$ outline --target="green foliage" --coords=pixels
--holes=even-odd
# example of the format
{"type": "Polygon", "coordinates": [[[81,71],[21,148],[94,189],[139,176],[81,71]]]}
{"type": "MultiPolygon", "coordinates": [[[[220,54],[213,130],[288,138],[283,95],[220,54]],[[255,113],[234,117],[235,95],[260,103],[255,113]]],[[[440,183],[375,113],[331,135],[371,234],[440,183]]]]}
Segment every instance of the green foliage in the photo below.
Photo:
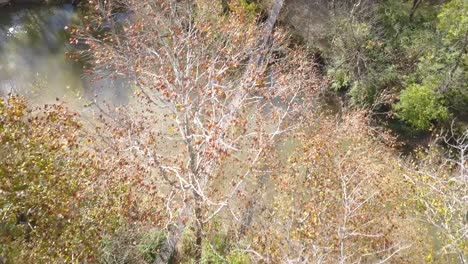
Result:
{"type": "Polygon", "coordinates": [[[100,249],[100,254],[99,263],[111,264],[126,263],[142,263],[142,257],[138,254],[138,250],[135,249],[136,241],[138,241],[139,235],[136,231],[131,229],[124,225],[123,225],[114,232],[114,234],[104,237],[101,244],[100,249]]]}
{"type": "Polygon", "coordinates": [[[212,235],[208,236],[204,243],[203,247],[203,251],[202,262],[205,263],[226,263],[226,256],[229,251],[229,239],[225,232],[222,231],[219,224],[218,225],[217,220],[215,220],[213,225],[215,226],[211,228],[212,235]]]}
{"type": "Polygon", "coordinates": [[[259,9],[255,2],[251,0],[240,0],[240,4],[242,8],[244,8],[248,15],[252,17],[256,17],[257,13],[258,13],[259,9]]]}
{"type": "Polygon", "coordinates": [[[327,55],[329,58],[328,76],[332,82],[331,88],[335,90],[340,90],[344,88],[351,88],[351,97],[356,104],[368,106],[374,104],[378,96],[383,89],[393,84],[397,78],[396,68],[391,61],[391,51],[386,49],[384,39],[374,32],[371,24],[364,21],[358,22],[356,21],[352,22],[345,18],[338,18],[333,21],[331,32],[332,37],[331,48],[327,55]]]}
{"type": "Polygon", "coordinates": [[[156,257],[159,253],[159,250],[166,240],[166,235],[157,228],[141,230],[124,224],[113,234],[106,237],[103,241],[100,249],[101,255],[99,261],[101,263],[111,264],[126,263],[153,263],[156,257]]]}
{"type": "Polygon", "coordinates": [[[443,7],[441,11],[438,15],[438,30],[443,33],[443,38],[442,38],[446,45],[454,44],[454,42],[458,42],[461,38],[466,38],[466,34],[468,29],[468,2],[464,0],[454,0],[446,2],[443,7]]]}
{"type": "Polygon", "coordinates": [[[436,33],[436,41],[432,41],[432,45],[427,48],[427,52],[421,56],[418,66],[418,73],[423,82],[431,85],[437,88],[437,92],[443,96],[449,106],[452,113],[456,116],[461,116],[465,115],[468,108],[468,91],[465,86],[468,81],[468,58],[467,54],[468,34],[468,3],[465,1],[451,1],[442,6],[440,13],[438,15],[438,21],[436,33]]]}
{"type": "Polygon", "coordinates": [[[445,121],[448,117],[448,112],[447,107],[443,106],[437,95],[433,90],[426,86],[415,84],[413,84],[403,91],[401,94],[399,103],[394,106],[398,117],[412,125],[417,129],[424,130],[429,129],[431,125],[431,121],[445,121]]]}
{"type": "Polygon", "coordinates": [[[338,12],[331,19],[329,35],[331,46],[327,53],[328,61],[328,76],[331,80],[331,89],[337,91],[348,87],[350,97],[354,104],[371,108],[378,111],[392,109],[398,110],[397,116],[403,121],[410,123],[415,129],[422,130],[428,129],[431,120],[443,121],[450,116],[463,118],[468,108],[468,92],[466,88],[468,59],[466,52],[468,37],[468,2],[461,0],[450,1],[443,5],[439,5],[423,1],[414,11],[411,2],[399,0],[387,0],[368,7],[367,15],[351,16],[338,12]],[[399,90],[404,92],[401,96],[404,102],[395,105],[399,90]],[[418,82],[426,89],[407,88],[418,82]],[[419,103],[409,100],[425,100],[419,103]],[[423,107],[428,101],[432,104],[423,107]],[[447,107],[441,105],[442,100],[447,107]],[[416,106],[420,106],[415,109],[409,109],[416,106]]]}
{"type": "Polygon", "coordinates": [[[334,68],[329,68],[327,73],[328,77],[332,80],[331,87],[334,91],[339,91],[348,87],[349,86],[351,81],[349,77],[347,72],[343,69],[342,69],[338,67],[334,68]]]}
{"type": "Polygon", "coordinates": [[[362,81],[355,81],[349,91],[349,95],[351,96],[353,103],[354,103],[358,105],[369,105],[373,102],[377,92],[374,85],[368,85],[366,82],[362,81]]]}
{"type": "Polygon", "coordinates": [[[240,264],[246,264],[251,263],[250,258],[246,253],[242,253],[232,248],[229,243],[231,242],[226,234],[222,232],[217,232],[209,239],[205,241],[203,250],[202,263],[223,264],[221,263],[240,264]]]}
{"type": "Polygon", "coordinates": [[[159,249],[162,247],[166,240],[166,238],[165,234],[158,230],[154,230],[148,232],[143,235],[137,247],[139,252],[148,263],[153,263],[155,259],[159,254],[159,249]]]}
{"type": "Polygon", "coordinates": [[[235,251],[236,252],[231,253],[227,258],[227,262],[231,264],[247,264],[252,263],[252,262],[249,256],[245,253],[243,253],[235,251]]]}
{"type": "MultiPolygon", "coordinates": [[[[250,257],[247,253],[243,253],[237,250],[233,245],[234,241],[221,227],[225,224],[218,219],[216,218],[205,227],[203,241],[202,258],[201,263],[220,264],[232,263],[235,264],[247,264],[251,263],[250,257]]],[[[195,256],[195,235],[193,230],[187,230],[182,237],[181,245],[178,250],[177,255],[174,259],[174,263],[195,263],[194,254],[195,256]]]]}
{"type": "Polygon", "coordinates": [[[193,232],[193,230],[188,229],[183,233],[180,244],[181,244],[180,248],[177,253],[176,263],[193,263],[192,258],[195,254],[196,249],[195,244],[195,236],[193,232]]]}

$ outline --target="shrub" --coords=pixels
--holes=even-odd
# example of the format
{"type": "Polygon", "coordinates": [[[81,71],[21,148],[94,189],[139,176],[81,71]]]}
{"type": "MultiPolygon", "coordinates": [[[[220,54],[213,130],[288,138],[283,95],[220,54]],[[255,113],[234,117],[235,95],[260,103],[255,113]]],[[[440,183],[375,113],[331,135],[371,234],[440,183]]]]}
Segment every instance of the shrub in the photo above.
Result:
{"type": "Polygon", "coordinates": [[[411,125],[415,128],[421,130],[429,129],[431,125],[431,121],[445,121],[448,117],[448,109],[443,105],[438,96],[432,89],[427,86],[415,84],[412,84],[401,93],[400,100],[395,106],[395,108],[398,117],[411,125]]]}
{"type": "Polygon", "coordinates": [[[328,29],[328,38],[330,42],[330,49],[324,54],[327,59],[328,76],[331,80],[331,89],[337,91],[347,87],[353,103],[360,106],[369,107],[376,111],[392,109],[397,110],[398,117],[418,130],[428,130],[431,121],[442,121],[451,116],[458,120],[463,120],[468,106],[468,96],[466,92],[466,73],[467,17],[468,4],[461,0],[449,1],[444,4],[431,3],[422,1],[420,5],[414,6],[409,2],[398,0],[390,0],[378,2],[369,2],[362,14],[354,13],[355,7],[342,6],[340,10],[332,13],[328,29]],[[386,96],[390,94],[396,94],[403,90],[402,98],[414,96],[424,97],[424,103],[409,102],[412,100],[395,105],[395,96],[386,96]],[[422,91],[429,88],[405,89],[405,84],[420,83],[430,86],[430,92],[424,96],[422,91]],[[442,99],[447,107],[442,106],[442,99]]]}
{"type": "Polygon", "coordinates": [[[105,238],[103,241],[101,248],[101,253],[100,262],[108,264],[141,263],[153,263],[158,255],[159,254],[159,250],[166,240],[166,235],[157,228],[142,231],[137,228],[124,224],[112,235],[105,238]]]}
{"type": "Polygon", "coordinates": [[[149,232],[144,234],[141,238],[140,242],[137,247],[139,252],[148,263],[153,263],[155,259],[159,254],[160,249],[166,241],[166,237],[164,233],[159,230],[150,230],[149,232]]]}

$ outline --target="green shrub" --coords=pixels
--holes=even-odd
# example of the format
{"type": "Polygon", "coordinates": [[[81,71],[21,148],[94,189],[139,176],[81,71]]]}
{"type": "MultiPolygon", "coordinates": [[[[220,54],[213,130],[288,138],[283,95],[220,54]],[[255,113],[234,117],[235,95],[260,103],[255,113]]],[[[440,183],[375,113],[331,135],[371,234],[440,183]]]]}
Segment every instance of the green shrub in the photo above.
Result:
{"type": "Polygon", "coordinates": [[[223,233],[219,232],[214,234],[210,240],[206,240],[204,244],[203,250],[202,263],[226,263],[226,259],[225,257],[228,250],[228,243],[227,236],[223,233]]]}
{"type": "Polygon", "coordinates": [[[153,263],[158,255],[161,248],[166,240],[166,235],[158,229],[152,229],[144,231],[141,231],[134,227],[126,225],[123,225],[115,231],[113,235],[107,237],[102,241],[100,263],[111,264],[153,263]]]}
{"type": "Polygon", "coordinates": [[[327,73],[328,76],[331,80],[331,87],[334,91],[338,91],[342,90],[346,88],[351,84],[351,80],[349,77],[349,75],[344,69],[340,68],[330,68],[327,73]]]}
{"type": "Polygon", "coordinates": [[[468,2],[465,0],[452,0],[443,5],[443,7],[438,15],[438,30],[444,33],[443,40],[446,45],[453,45],[461,39],[466,37],[466,33],[468,30],[468,2]]]}
{"type": "Polygon", "coordinates": [[[139,243],[137,246],[137,248],[139,252],[148,263],[153,263],[155,259],[159,254],[159,251],[166,241],[166,237],[164,233],[158,230],[152,230],[147,233],[143,234],[139,243]]]}
{"type": "Polygon", "coordinates": [[[411,84],[408,88],[401,92],[400,100],[394,107],[399,118],[408,123],[418,130],[424,130],[429,129],[431,125],[431,121],[438,121],[440,122],[445,120],[449,117],[447,108],[443,105],[439,97],[432,89],[427,86],[415,84],[411,84]]]}
{"type": "Polygon", "coordinates": [[[234,252],[230,254],[227,258],[227,262],[231,264],[248,264],[252,263],[249,255],[245,253],[237,252],[239,251],[234,251],[234,252]]]}
{"type": "Polygon", "coordinates": [[[248,15],[254,17],[256,16],[258,11],[258,7],[255,3],[254,1],[248,0],[240,0],[240,2],[241,6],[245,9],[248,15]]]}
{"type": "Polygon", "coordinates": [[[101,252],[99,263],[108,264],[115,264],[138,263],[143,263],[141,256],[139,256],[138,252],[135,248],[139,239],[139,234],[133,230],[129,228],[124,225],[117,229],[113,235],[105,237],[102,242],[100,250],[101,252]]]}

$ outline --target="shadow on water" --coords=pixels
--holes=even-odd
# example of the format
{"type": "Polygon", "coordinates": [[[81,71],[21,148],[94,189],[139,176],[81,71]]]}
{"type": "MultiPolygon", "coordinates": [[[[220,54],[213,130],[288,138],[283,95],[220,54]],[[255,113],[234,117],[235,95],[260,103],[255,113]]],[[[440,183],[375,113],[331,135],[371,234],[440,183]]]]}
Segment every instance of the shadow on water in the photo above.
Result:
{"type": "Polygon", "coordinates": [[[74,106],[81,106],[92,100],[105,100],[112,105],[118,105],[127,104],[129,95],[128,87],[123,80],[105,80],[94,83],[90,82],[91,77],[83,78],[82,71],[82,65],[67,58],[66,53],[73,50],[73,46],[69,44],[67,34],[63,27],[70,24],[79,22],[79,18],[72,4],[55,6],[27,6],[4,8],[0,8],[0,97],[10,93],[15,93],[23,95],[33,104],[42,104],[54,101],[58,98],[67,102],[74,106]]]}

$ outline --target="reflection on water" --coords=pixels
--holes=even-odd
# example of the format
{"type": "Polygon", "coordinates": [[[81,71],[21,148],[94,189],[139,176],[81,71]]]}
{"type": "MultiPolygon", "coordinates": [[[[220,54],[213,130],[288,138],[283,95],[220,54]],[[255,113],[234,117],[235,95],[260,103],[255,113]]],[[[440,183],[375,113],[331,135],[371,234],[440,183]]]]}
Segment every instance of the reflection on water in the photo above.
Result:
{"type": "Polygon", "coordinates": [[[32,102],[38,104],[54,101],[58,98],[77,105],[81,105],[96,97],[102,100],[106,100],[114,104],[124,104],[127,100],[126,86],[123,81],[107,80],[92,84],[82,77],[81,65],[68,59],[65,54],[73,48],[68,42],[64,27],[71,23],[80,21],[72,5],[63,5],[50,7],[42,6],[38,7],[0,8],[0,97],[10,92],[22,94],[32,102]]]}

